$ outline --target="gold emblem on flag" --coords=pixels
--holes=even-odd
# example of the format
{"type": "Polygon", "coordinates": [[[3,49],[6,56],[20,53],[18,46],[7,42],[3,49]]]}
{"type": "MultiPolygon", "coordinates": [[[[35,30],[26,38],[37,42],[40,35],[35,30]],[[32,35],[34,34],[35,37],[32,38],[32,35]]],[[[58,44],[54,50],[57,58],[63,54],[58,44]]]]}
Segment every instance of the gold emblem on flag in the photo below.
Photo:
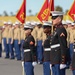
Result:
{"type": "Polygon", "coordinates": [[[44,20],[48,14],[49,12],[49,8],[47,8],[47,10],[46,8],[42,14],[41,13],[41,18],[44,20]]]}
{"type": "Polygon", "coordinates": [[[25,17],[23,16],[25,15],[24,12],[20,15],[20,17],[23,21],[25,17]]]}

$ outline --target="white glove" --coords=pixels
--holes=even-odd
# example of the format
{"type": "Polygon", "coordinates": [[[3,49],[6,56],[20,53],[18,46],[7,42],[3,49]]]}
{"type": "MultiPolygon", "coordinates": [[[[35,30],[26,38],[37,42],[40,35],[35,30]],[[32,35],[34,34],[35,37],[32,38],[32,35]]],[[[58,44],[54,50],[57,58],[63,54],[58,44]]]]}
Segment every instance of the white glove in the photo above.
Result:
{"type": "Polygon", "coordinates": [[[66,68],[66,64],[60,64],[60,69],[62,69],[66,68]]]}
{"type": "Polygon", "coordinates": [[[34,66],[38,65],[37,64],[36,60],[35,62],[32,62],[33,67],[34,66]]]}
{"type": "Polygon", "coordinates": [[[50,63],[50,69],[52,69],[52,65],[50,63]]]}
{"type": "Polygon", "coordinates": [[[24,66],[24,62],[22,60],[22,66],[24,66]]]}

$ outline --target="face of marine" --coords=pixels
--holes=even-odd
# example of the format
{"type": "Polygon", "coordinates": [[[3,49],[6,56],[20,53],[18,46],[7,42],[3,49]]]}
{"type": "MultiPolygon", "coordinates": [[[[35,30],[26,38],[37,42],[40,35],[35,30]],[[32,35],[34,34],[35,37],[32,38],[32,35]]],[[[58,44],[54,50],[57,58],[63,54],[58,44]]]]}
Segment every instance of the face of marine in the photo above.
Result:
{"type": "Polygon", "coordinates": [[[31,29],[27,29],[26,31],[25,29],[25,34],[26,36],[30,35],[32,30],[31,29]]]}
{"type": "Polygon", "coordinates": [[[43,29],[44,33],[46,33],[46,34],[51,32],[51,27],[47,27],[43,29]]]}
{"type": "Polygon", "coordinates": [[[59,17],[53,18],[52,19],[53,26],[55,26],[59,25],[62,21],[61,17],[57,16],[59,17]]]}

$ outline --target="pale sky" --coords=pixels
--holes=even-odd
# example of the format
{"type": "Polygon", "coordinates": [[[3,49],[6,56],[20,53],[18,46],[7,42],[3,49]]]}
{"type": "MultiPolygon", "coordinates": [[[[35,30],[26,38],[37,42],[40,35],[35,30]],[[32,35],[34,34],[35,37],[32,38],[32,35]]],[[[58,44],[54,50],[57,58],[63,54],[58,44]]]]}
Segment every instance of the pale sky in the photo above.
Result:
{"type": "MultiPolygon", "coordinates": [[[[23,0],[0,0],[0,14],[2,14],[4,10],[7,11],[7,12],[10,16],[10,12],[13,11],[11,12],[16,13],[18,9],[19,9],[21,5],[23,0]]],[[[26,3],[26,14],[29,15],[28,10],[31,9],[32,11],[33,16],[34,15],[38,12],[40,11],[41,7],[44,2],[44,0],[27,0],[26,3]]],[[[62,7],[64,12],[68,9],[70,9],[71,6],[74,0],[55,0],[55,4],[53,5],[57,6],[58,5],[62,7]]]]}

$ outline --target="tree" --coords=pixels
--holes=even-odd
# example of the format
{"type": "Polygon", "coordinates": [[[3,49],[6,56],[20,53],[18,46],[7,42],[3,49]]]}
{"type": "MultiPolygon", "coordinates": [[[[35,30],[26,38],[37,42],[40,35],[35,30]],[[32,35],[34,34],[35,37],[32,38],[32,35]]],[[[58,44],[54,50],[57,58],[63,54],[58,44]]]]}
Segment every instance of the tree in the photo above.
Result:
{"type": "Polygon", "coordinates": [[[57,11],[61,11],[62,12],[63,11],[62,7],[58,6],[56,6],[55,9],[57,11]]]}
{"type": "Polygon", "coordinates": [[[35,17],[37,14],[39,13],[35,13],[35,17]]]}
{"type": "Polygon", "coordinates": [[[32,14],[32,10],[30,8],[28,11],[30,16],[31,14],[32,16],[31,12],[32,14]]]}
{"type": "Polygon", "coordinates": [[[4,16],[8,16],[8,13],[5,11],[3,12],[4,16]]]}
{"type": "Polygon", "coordinates": [[[0,16],[2,16],[1,13],[0,16]]]}
{"type": "Polygon", "coordinates": [[[66,10],[65,12],[66,16],[69,10],[66,10]]]}
{"type": "Polygon", "coordinates": [[[10,15],[13,16],[13,12],[10,12],[10,15]]]}

